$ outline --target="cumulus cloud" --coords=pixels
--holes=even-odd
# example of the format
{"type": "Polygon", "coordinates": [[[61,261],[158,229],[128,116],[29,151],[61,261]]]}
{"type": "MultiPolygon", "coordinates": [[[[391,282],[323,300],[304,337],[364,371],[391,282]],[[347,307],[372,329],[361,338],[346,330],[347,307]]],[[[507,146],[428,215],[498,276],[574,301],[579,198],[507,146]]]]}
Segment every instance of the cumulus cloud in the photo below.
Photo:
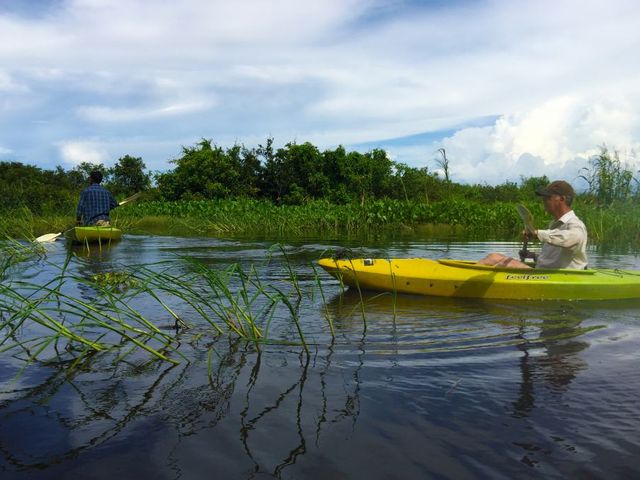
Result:
{"type": "Polygon", "coordinates": [[[21,38],[21,46],[16,48],[15,42],[0,43],[0,55],[12,58],[20,63],[38,61],[43,64],[76,65],[80,63],[93,68],[116,65],[125,66],[134,63],[141,67],[148,63],[165,62],[171,67],[232,57],[243,58],[284,45],[308,45],[352,19],[374,2],[367,0],[327,0],[301,3],[294,0],[280,0],[269,2],[258,0],[244,0],[240,2],[229,2],[225,0],[184,0],[179,5],[169,2],[150,2],[143,0],[132,0],[125,3],[111,0],[64,0],[44,18],[28,19],[12,16],[0,17],[0,39],[21,38]]]}
{"type": "Polygon", "coordinates": [[[59,147],[61,157],[68,165],[75,166],[83,162],[86,162],[96,164],[105,163],[109,158],[108,154],[103,146],[99,142],[91,140],[71,140],[60,142],[59,147]]]}
{"type": "Polygon", "coordinates": [[[447,130],[476,118],[497,117],[490,125],[458,128],[437,141],[388,148],[394,158],[414,166],[424,166],[441,145],[449,151],[453,177],[458,181],[502,181],[525,170],[545,173],[568,167],[576,159],[585,159],[604,143],[615,148],[634,148],[640,135],[638,65],[640,6],[632,1],[591,2],[542,0],[466,2],[428,2],[375,0],[267,1],[188,0],[171,2],[96,0],[60,0],[50,3],[43,13],[30,15],[26,6],[15,12],[0,11],[0,143],[23,158],[28,154],[37,162],[44,158],[56,165],[49,152],[53,145],[63,161],[82,156],[74,146],[87,144],[98,159],[127,145],[157,168],[167,167],[177,147],[204,137],[223,143],[263,141],[269,135],[280,141],[312,141],[322,148],[447,130]],[[79,141],[60,143],[60,139],[108,138],[108,144],[79,141]],[[47,128],[24,128],[45,120],[47,128]]]}
{"type": "Polygon", "coordinates": [[[574,97],[560,97],[548,101],[529,111],[502,116],[490,127],[461,129],[450,137],[443,139],[442,143],[451,161],[452,176],[473,181],[495,183],[508,179],[517,180],[520,176],[561,175],[577,177],[581,168],[605,145],[623,152],[623,160],[633,168],[639,167],[636,157],[631,153],[640,149],[640,143],[635,139],[640,131],[640,119],[630,103],[603,101],[574,97]]]}

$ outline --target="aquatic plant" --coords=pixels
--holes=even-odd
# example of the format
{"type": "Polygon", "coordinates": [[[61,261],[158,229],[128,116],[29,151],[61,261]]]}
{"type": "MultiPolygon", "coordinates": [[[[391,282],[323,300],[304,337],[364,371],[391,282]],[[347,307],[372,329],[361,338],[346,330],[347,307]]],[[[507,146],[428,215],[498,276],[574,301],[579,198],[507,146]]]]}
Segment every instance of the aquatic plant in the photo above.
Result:
{"type": "MultiPolygon", "coordinates": [[[[515,203],[504,202],[484,203],[452,197],[449,201],[425,203],[393,200],[378,200],[369,202],[362,206],[356,204],[334,205],[324,201],[314,201],[298,206],[276,206],[268,202],[252,200],[233,200],[141,203],[122,210],[119,221],[128,222],[132,231],[154,231],[154,224],[175,233],[206,235],[235,234],[266,234],[290,237],[307,234],[365,234],[373,232],[419,231],[428,235],[505,239],[519,239],[522,226],[515,203]]],[[[610,222],[601,223],[602,208],[582,202],[580,196],[575,203],[576,212],[586,221],[587,229],[599,232],[591,238],[596,243],[634,241],[637,224],[635,220],[640,217],[640,206],[635,202],[627,202],[605,210],[610,222]]],[[[544,228],[550,220],[540,201],[523,202],[533,214],[538,228],[544,228]]]]}
{"type": "Polygon", "coordinates": [[[298,309],[303,295],[313,296],[314,291],[304,293],[287,258],[284,248],[280,246],[289,280],[279,285],[263,282],[253,265],[247,272],[237,263],[222,269],[212,268],[190,257],[149,265],[140,265],[83,276],[70,273],[67,268],[71,257],[62,265],[47,264],[48,268],[59,270],[44,286],[32,281],[10,278],[0,286],[0,310],[3,314],[0,324],[0,352],[24,353],[27,364],[45,358],[81,357],[93,353],[124,350],[120,357],[124,358],[136,350],[143,350],[156,359],[177,363],[182,355],[179,350],[180,338],[193,329],[194,335],[203,335],[203,326],[210,326],[209,336],[230,335],[251,342],[259,352],[263,344],[282,343],[301,346],[307,355],[311,352],[301,325],[298,309]],[[275,339],[269,330],[274,316],[287,311],[297,332],[299,341],[275,339]],[[170,317],[174,334],[165,327],[153,304],[170,317]],[[91,290],[94,300],[70,292],[79,290],[72,285],[83,285],[91,290]],[[143,312],[136,305],[144,306],[143,312]]]}
{"type": "Polygon", "coordinates": [[[323,200],[307,202],[303,205],[277,206],[270,202],[245,199],[239,200],[184,201],[178,202],[148,202],[122,208],[119,221],[129,221],[133,230],[141,231],[148,227],[147,217],[169,225],[172,230],[178,228],[200,234],[250,233],[256,232],[289,235],[298,235],[306,233],[355,233],[373,230],[396,230],[400,228],[411,229],[424,224],[440,225],[443,232],[450,232],[452,227],[462,226],[464,231],[471,233],[502,232],[507,235],[516,230],[519,220],[512,204],[500,203],[489,205],[457,199],[448,202],[424,203],[393,200],[377,200],[368,202],[363,205],[353,204],[335,205],[323,200]]]}
{"type": "MultiPolygon", "coordinates": [[[[447,201],[433,202],[404,201],[391,199],[371,200],[361,205],[356,203],[333,204],[325,200],[313,200],[300,205],[276,205],[269,201],[244,198],[233,199],[176,201],[172,202],[152,201],[125,205],[115,210],[112,216],[113,223],[127,233],[160,234],[181,236],[260,235],[289,239],[297,236],[312,235],[365,235],[382,233],[413,232],[439,238],[446,237],[519,240],[522,227],[516,208],[517,202],[488,202],[451,195],[447,201]]],[[[574,204],[577,213],[585,222],[589,231],[593,231],[591,242],[599,245],[611,242],[633,244],[637,238],[637,218],[640,218],[640,205],[632,200],[618,201],[606,206],[590,203],[588,196],[579,196],[574,204]],[[602,223],[603,214],[610,220],[602,223]]],[[[0,230],[11,236],[29,238],[45,233],[65,230],[73,221],[72,217],[53,216],[49,217],[34,216],[22,208],[8,219],[0,220],[0,230]]],[[[531,199],[522,202],[533,212],[537,227],[544,228],[548,223],[549,217],[540,201],[531,199]]]]}
{"type": "Polygon", "coordinates": [[[627,200],[632,197],[633,189],[634,173],[630,166],[621,160],[617,151],[609,152],[608,148],[604,145],[600,147],[600,153],[592,157],[589,161],[589,165],[581,170],[582,174],[579,176],[588,183],[588,198],[597,204],[603,206],[611,205],[615,201],[627,200]]]}
{"type": "Polygon", "coordinates": [[[5,240],[0,240],[0,279],[4,278],[9,269],[23,262],[40,259],[44,256],[45,251],[42,245],[36,242],[25,242],[19,241],[7,236],[5,240]]]}
{"type": "Polygon", "coordinates": [[[90,277],[95,283],[103,287],[121,291],[123,291],[129,288],[138,286],[138,282],[134,279],[132,277],[130,273],[125,271],[109,271],[107,272],[94,274],[90,277]]]}

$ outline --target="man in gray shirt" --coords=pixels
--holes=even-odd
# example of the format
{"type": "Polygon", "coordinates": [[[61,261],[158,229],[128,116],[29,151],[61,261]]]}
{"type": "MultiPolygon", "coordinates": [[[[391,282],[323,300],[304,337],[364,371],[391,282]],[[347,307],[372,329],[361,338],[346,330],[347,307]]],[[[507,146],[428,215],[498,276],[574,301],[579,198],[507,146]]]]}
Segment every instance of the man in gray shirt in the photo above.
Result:
{"type": "MultiPolygon", "coordinates": [[[[556,268],[585,269],[587,265],[586,247],[587,243],[587,231],[585,225],[576,215],[570,207],[576,194],[569,183],[560,180],[552,182],[546,187],[537,190],[536,194],[543,197],[545,210],[555,218],[546,230],[535,230],[533,236],[543,242],[541,252],[537,259],[536,268],[556,268]]],[[[525,263],[499,253],[492,253],[477,263],[481,264],[504,267],[519,268],[530,268],[525,263]]]]}

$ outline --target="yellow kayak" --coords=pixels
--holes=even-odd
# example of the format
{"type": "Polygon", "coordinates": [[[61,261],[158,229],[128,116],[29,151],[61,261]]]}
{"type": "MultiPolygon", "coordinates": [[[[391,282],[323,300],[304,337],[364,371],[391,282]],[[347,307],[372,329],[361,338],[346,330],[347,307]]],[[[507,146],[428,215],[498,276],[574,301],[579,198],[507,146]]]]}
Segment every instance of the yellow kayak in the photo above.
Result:
{"type": "Polygon", "coordinates": [[[120,229],[110,226],[106,227],[92,226],[87,226],[83,227],[74,227],[66,233],[67,238],[68,238],[75,243],[108,243],[112,241],[120,240],[122,233],[120,229]]]}
{"type": "Polygon", "coordinates": [[[318,261],[321,267],[348,286],[358,286],[362,289],[435,296],[498,299],[563,300],[592,300],[640,298],[640,271],[609,269],[587,270],[553,269],[520,269],[484,266],[472,261],[450,260],[434,260],[421,258],[405,259],[337,259],[325,258],[318,261]]]}

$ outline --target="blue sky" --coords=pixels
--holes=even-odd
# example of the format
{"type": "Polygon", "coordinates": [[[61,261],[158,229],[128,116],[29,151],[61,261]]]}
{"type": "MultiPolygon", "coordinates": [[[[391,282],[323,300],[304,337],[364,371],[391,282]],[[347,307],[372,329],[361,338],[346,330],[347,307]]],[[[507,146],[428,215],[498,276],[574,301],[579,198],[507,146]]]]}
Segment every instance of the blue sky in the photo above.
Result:
{"type": "Polygon", "coordinates": [[[253,148],[271,136],[277,144],[309,141],[323,149],[342,145],[355,150],[385,148],[394,160],[437,171],[436,149],[445,147],[454,181],[498,183],[536,174],[575,181],[580,169],[603,143],[620,151],[621,158],[636,170],[640,131],[640,63],[637,59],[640,45],[640,4],[635,1],[514,1],[290,0],[184,0],[177,2],[94,0],[0,0],[0,158],[51,168],[60,165],[69,168],[82,161],[112,165],[121,155],[141,156],[151,170],[166,170],[182,149],[205,137],[224,147],[239,143],[253,148]]]}

